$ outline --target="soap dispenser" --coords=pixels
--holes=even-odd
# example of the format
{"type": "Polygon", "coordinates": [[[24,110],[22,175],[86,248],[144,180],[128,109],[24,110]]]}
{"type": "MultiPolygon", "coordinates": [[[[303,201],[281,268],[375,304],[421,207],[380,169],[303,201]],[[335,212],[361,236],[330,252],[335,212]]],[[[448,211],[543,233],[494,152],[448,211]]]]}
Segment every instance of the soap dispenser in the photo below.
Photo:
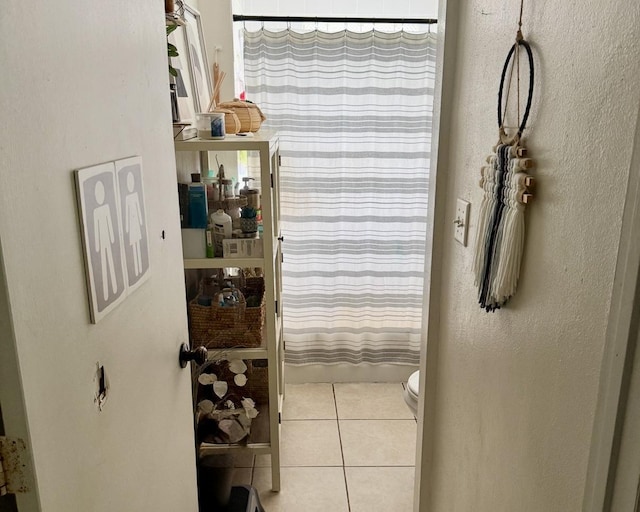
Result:
{"type": "Polygon", "coordinates": [[[260,207],[260,201],[259,190],[255,189],[249,188],[249,182],[254,180],[254,178],[248,177],[243,177],[242,180],[245,184],[239,193],[241,197],[246,197],[247,201],[247,206],[252,208],[257,211],[260,207]]]}

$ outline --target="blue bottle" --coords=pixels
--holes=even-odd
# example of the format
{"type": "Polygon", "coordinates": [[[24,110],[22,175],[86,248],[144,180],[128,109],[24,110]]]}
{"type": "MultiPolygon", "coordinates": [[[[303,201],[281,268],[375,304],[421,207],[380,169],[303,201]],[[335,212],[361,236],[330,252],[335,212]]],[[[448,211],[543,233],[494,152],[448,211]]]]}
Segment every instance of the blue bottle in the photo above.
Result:
{"type": "Polygon", "coordinates": [[[207,206],[206,185],[200,181],[200,174],[196,173],[191,174],[192,181],[189,185],[189,192],[188,196],[189,204],[189,227],[197,229],[206,229],[208,223],[207,206]]]}

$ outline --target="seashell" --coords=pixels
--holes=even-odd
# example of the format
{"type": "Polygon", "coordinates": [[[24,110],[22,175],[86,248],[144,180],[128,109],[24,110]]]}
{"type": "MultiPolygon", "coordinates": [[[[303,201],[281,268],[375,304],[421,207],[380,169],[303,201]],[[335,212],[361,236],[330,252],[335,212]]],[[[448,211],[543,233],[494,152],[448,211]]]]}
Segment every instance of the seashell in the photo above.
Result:
{"type": "Polygon", "coordinates": [[[245,364],[243,360],[238,359],[236,360],[229,361],[229,370],[235,374],[240,374],[245,373],[247,369],[247,365],[245,364]]]}
{"type": "Polygon", "coordinates": [[[227,393],[228,389],[228,384],[224,381],[217,381],[213,383],[213,388],[214,392],[219,398],[223,398],[227,393]]]}

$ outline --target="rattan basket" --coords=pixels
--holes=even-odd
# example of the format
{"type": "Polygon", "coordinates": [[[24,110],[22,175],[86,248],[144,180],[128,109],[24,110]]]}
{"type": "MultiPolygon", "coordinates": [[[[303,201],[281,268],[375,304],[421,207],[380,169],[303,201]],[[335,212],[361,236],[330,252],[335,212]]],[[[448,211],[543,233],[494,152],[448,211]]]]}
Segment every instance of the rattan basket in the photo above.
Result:
{"type": "Polygon", "coordinates": [[[266,118],[258,106],[253,103],[236,99],[232,101],[218,104],[218,109],[232,110],[239,119],[240,125],[239,133],[254,132],[258,131],[262,123],[266,118]]]}
{"type": "Polygon", "coordinates": [[[239,119],[234,110],[222,108],[216,108],[213,112],[224,113],[225,115],[225,133],[228,135],[233,135],[239,132],[241,128],[241,124],[239,119]]]}
{"type": "Polygon", "coordinates": [[[244,293],[239,294],[240,298],[239,305],[232,307],[219,306],[214,299],[212,305],[206,306],[199,304],[199,296],[189,302],[190,337],[193,346],[204,346],[209,349],[230,348],[238,347],[253,348],[261,346],[262,342],[266,307],[263,277],[248,277],[244,289],[244,293]],[[247,305],[245,296],[250,298],[251,307],[247,305]]]}

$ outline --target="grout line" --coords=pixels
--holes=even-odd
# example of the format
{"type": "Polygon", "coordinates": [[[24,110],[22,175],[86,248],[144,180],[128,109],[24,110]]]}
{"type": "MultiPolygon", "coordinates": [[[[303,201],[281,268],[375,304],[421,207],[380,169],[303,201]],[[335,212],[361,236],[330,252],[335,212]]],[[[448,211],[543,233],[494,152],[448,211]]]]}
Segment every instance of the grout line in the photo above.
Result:
{"type": "Polygon", "coordinates": [[[345,486],[345,490],[347,501],[348,511],[351,512],[351,507],[350,503],[349,494],[344,456],[343,446],[340,428],[340,417],[339,419],[337,404],[335,392],[335,386],[336,385],[332,384],[332,389],[334,402],[334,406],[336,411],[336,418],[339,438],[342,463],[343,474],[345,486]]]}

